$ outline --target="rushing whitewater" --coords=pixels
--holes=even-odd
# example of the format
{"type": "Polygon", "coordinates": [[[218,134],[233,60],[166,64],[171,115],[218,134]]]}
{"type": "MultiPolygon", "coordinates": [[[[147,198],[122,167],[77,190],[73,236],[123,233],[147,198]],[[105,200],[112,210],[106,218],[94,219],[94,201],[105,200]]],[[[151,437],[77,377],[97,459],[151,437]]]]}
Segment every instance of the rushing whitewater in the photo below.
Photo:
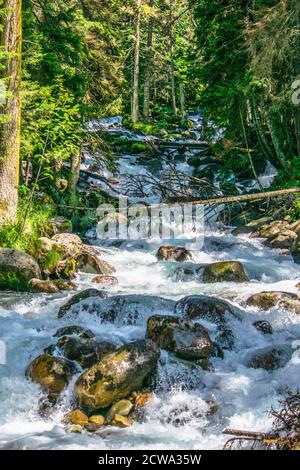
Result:
{"type": "MultiPolygon", "coordinates": [[[[159,262],[155,255],[160,242],[137,241],[102,243],[92,240],[93,244],[98,245],[102,257],[116,268],[117,285],[108,287],[110,295],[138,295],[138,305],[128,302],[126,314],[134,310],[135,322],[102,323],[99,317],[79,311],[75,320],[71,318],[57,319],[58,310],[72,294],[68,293],[50,294],[29,294],[1,293],[0,309],[1,339],[6,344],[6,363],[0,366],[0,447],[4,449],[221,449],[227,439],[221,432],[226,427],[266,431],[271,430],[272,420],[269,412],[285,394],[288,388],[294,390],[300,387],[300,316],[286,310],[274,308],[266,312],[245,306],[245,301],[251,294],[267,290],[297,292],[296,285],[300,280],[299,268],[290,257],[265,247],[259,239],[252,239],[247,236],[233,237],[230,229],[221,231],[213,221],[206,225],[203,250],[193,252],[193,262],[199,264],[225,260],[242,261],[250,281],[245,283],[223,283],[203,284],[198,279],[180,280],[177,269],[183,264],[175,262],[159,262]],[[224,351],[225,359],[215,358],[210,359],[212,369],[207,371],[178,359],[163,350],[159,361],[157,385],[154,399],[146,409],[145,423],[137,423],[127,429],[106,428],[98,433],[71,434],[66,432],[62,423],[63,416],[71,408],[74,378],[64,393],[62,402],[49,418],[41,418],[38,412],[38,402],[43,395],[39,386],[27,380],[24,374],[26,366],[50,344],[54,343],[53,335],[59,327],[76,323],[93,331],[99,339],[109,340],[118,345],[145,337],[147,317],[159,313],[173,315],[174,301],[193,294],[206,294],[226,299],[239,309],[242,319],[230,318],[230,326],[236,338],[233,351],[224,351]],[[285,366],[272,372],[246,367],[247,361],[253,350],[272,345],[284,345],[292,349],[291,358],[285,366]],[[273,335],[263,335],[253,327],[254,320],[268,320],[274,329],[273,335]],[[218,411],[211,416],[207,415],[210,400],[218,405],[218,411]]],[[[145,171],[134,165],[135,157],[130,156],[119,159],[120,179],[128,171],[145,171]]],[[[84,289],[91,286],[92,275],[79,273],[77,281],[78,289],[84,289]]],[[[216,325],[201,321],[208,330],[212,339],[217,335],[216,325]]],[[[266,179],[274,175],[269,167],[266,179]]],[[[121,120],[114,120],[113,126],[119,125],[121,120]]]]}

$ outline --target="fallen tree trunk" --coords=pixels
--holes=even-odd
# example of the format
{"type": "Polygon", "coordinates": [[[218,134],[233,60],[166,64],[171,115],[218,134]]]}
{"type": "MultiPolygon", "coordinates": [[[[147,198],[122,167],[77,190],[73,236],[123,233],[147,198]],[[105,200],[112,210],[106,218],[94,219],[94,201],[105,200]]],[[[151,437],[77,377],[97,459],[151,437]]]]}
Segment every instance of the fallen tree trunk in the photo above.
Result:
{"type": "Polygon", "coordinates": [[[220,197],[203,199],[199,200],[197,199],[181,200],[177,199],[173,201],[169,204],[164,204],[165,208],[175,202],[189,203],[197,205],[215,205],[233,203],[240,203],[244,202],[255,201],[268,198],[284,196],[300,193],[300,188],[290,188],[290,189],[270,191],[251,194],[232,196],[220,197]]]}

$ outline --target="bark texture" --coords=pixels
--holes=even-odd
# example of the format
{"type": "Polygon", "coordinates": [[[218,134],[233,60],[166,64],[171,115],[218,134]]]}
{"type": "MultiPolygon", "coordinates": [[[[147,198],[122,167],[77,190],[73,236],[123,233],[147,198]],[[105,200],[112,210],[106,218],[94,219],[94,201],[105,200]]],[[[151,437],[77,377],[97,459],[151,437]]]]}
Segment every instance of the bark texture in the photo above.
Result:
{"type": "Polygon", "coordinates": [[[6,96],[6,102],[0,112],[5,115],[5,122],[1,125],[0,134],[0,223],[6,220],[13,220],[16,216],[18,200],[19,167],[20,143],[20,91],[21,69],[22,27],[22,0],[4,0],[4,7],[7,13],[4,19],[4,28],[1,37],[1,44],[7,54],[6,65],[3,75],[5,79],[7,93],[6,96]]]}

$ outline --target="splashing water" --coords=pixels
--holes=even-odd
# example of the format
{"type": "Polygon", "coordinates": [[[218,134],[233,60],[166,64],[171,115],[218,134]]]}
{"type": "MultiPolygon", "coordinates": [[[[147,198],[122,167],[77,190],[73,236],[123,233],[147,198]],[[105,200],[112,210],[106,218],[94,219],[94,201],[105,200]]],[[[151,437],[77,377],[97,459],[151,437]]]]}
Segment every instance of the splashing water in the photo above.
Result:
{"type": "MultiPolygon", "coordinates": [[[[180,360],[162,350],[159,365],[155,398],[147,408],[144,422],[122,430],[108,427],[97,433],[68,434],[60,421],[69,408],[75,378],[64,393],[60,405],[48,419],[42,419],[38,412],[38,402],[43,395],[38,385],[28,381],[23,374],[28,363],[54,341],[53,335],[58,328],[75,322],[72,318],[57,319],[58,310],[72,294],[28,294],[2,293],[0,304],[1,339],[6,345],[6,365],[0,365],[0,447],[6,449],[221,449],[226,439],[221,431],[226,427],[266,431],[271,430],[272,420],[268,412],[286,391],[287,387],[294,389],[300,388],[300,353],[296,348],[286,366],[272,372],[246,367],[247,359],[254,350],[272,345],[284,345],[290,347],[300,338],[300,315],[276,307],[265,313],[245,306],[245,301],[251,294],[265,290],[279,290],[297,293],[295,286],[299,280],[299,269],[292,259],[266,247],[258,240],[246,236],[234,237],[229,233],[206,228],[203,250],[193,253],[193,262],[200,265],[223,260],[235,260],[243,262],[250,281],[245,283],[224,283],[203,284],[199,279],[192,279],[187,282],[179,281],[175,271],[184,264],[173,262],[158,262],[155,255],[159,246],[157,242],[139,241],[123,242],[117,247],[112,244],[101,248],[104,258],[115,267],[119,284],[110,287],[110,296],[121,295],[138,297],[127,297],[124,321],[102,322],[100,317],[79,309],[76,315],[76,324],[91,329],[98,338],[111,341],[118,345],[144,337],[147,318],[154,313],[173,314],[174,302],[188,295],[197,294],[213,295],[231,301],[242,313],[242,322],[233,317],[229,324],[237,340],[232,351],[225,351],[225,359],[211,358],[212,370],[206,370],[180,360]],[[269,320],[274,330],[273,335],[263,335],[254,328],[253,322],[259,319],[269,320]],[[209,414],[209,402],[217,404],[217,412],[209,414]],[[125,321],[129,318],[134,314],[134,321],[125,321]]],[[[76,281],[80,290],[91,286],[91,275],[80,273],[80,279],[76,281]]],[[[215,325],[204,322],[213,340],[217,333],[215,325]]]]}

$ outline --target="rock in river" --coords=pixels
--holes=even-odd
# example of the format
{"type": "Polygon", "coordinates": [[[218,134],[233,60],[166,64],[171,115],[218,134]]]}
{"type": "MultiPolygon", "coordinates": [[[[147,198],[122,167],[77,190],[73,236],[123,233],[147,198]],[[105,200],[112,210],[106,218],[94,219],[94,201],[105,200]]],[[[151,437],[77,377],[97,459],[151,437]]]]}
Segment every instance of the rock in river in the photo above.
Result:
{"type": "Polygon", "coordinates": [[[141,388],[146,377],[153,373],[156,367],[160,353],[158,348],[154,342],[149,339],[126,344],[114,352],[107,355],[100,361],[82,374],[78,379],[75,385],[75,396],[82,407],[83,406],[92,409],[102,408],[110,405],[115,401],[127,397],[133,391],[141,388]]]}
{"type": "Polygon", "coordinates": [[[46,392],[51,396],[58,396],[69,383],[76,369],[72,362],[64,358],[51,356],[51,355],[44,354],[39,356],[30,363],[26,371],[26,376],[30,378],[35,382],[39,383],[46,392]]]}
{"type": "Polygon", "coordinates": [[[196,360],[210,357],[212,350],[212,344],[207,331],[202,325],[194,323],[190,321],[185,321],[173,316],[156,316],[149,317],[147,325],[147,336],[151,339],[161,348],[173,352],[181,358],[189,360],[196,360]]]}
{"type": "Polygon", "coordinates": [[[192,255],[191,252],[183,247],[171,246],[161,246],[157,252],[156,256],[159,261],[166,260],[173,260],[181,262],[187,261],[192,259],[192,255]]]}
{"type": "Polygon", "coordinates": [[[58,339],[57,343],[46,348],[44,352],[48,354],[58,354],[70,360],[75,361],[83,368],[87,368],[90,367],[100,360],[104,355],[113,351],[116,349],[113,344],[105,341],[101,341],[94,338],[90,338],[84,334],[79,336],[63,336],[58,339]]]}
{"type": "Polygon", "coordinates": [[[247,300],[247,305],[252,306],[256,306],[265,311],[277,306],[277,305],[282,308],[290,310],[294,310],[298,314],[300,314],[300,296],[296,294],[292,293],[283,292],[277,291],[266,291],[252,295],[247,300]]]}
{"type": "Polygon", "coordinates": [[[41,273],[38,264],[33,257],[24,252],[17,250],[6,248],[0,248],[0,289],[23,290],[27,290],[29,281],[34,278],[41,279],[41,273]]]}
{"type": "Polygon", "coordinates": [[[58,318],[62,318],[63,317],[70,311],[73,306],[77,304],[86,299],[92,298],[95,297],[102,298],[106,296],[106,293],[103,291],[91,288],[80,292],[71,297],[63,306],[59,309],[58,318]]]}
{"type": "Polygon", "coordinates": [[[204,268],[203,276],[203,280],[205,283],[222,282],[248,282],[249,280],[246,274],[242,263],[235,261],[222,261],[224,262],[219,262],[208,265],[204,268]]]}
{"type": "Polygon", "coordinates": [[[65,315],[71,309],[70,313],[74,316],[83,311],[92,315],[98,316],[103,323],[113,323],[123,325],[133,325],[144,322],[150,316],[155,312],[162,314],[167,314],[172,313],[175,305],[175,301],[156,296],[146,295],[119,295],[106,298],[99,298],[99,296],[88,297],[87,299],[77,303],[65,311],[65,306],[61,308],[59,315],[60,317],[65,315]]]}
{"type": "Polygon", "coordinates": [[[285,366],[291,358],[293,352],[289,348],[282,346],[271,346],[263,348],[256,351],[251,358],[248,363],[248,367],[255,368],[255,369],[260,368],[270,371],[280,368],[285,366]]]}
{"type": "Polygon", "coordinates": [[[232,315],[234,317],[241,320],[241,316],[236,307],[232,306],[230,303],[218,298],[201,295],[192,295],[183,298],[176,303],[175,309],[175,313],[184,317],[184,319],[191,320],[198,320],[202,319],[216,324],[221,327],[226,325],[228,316],[232,315]]]}

